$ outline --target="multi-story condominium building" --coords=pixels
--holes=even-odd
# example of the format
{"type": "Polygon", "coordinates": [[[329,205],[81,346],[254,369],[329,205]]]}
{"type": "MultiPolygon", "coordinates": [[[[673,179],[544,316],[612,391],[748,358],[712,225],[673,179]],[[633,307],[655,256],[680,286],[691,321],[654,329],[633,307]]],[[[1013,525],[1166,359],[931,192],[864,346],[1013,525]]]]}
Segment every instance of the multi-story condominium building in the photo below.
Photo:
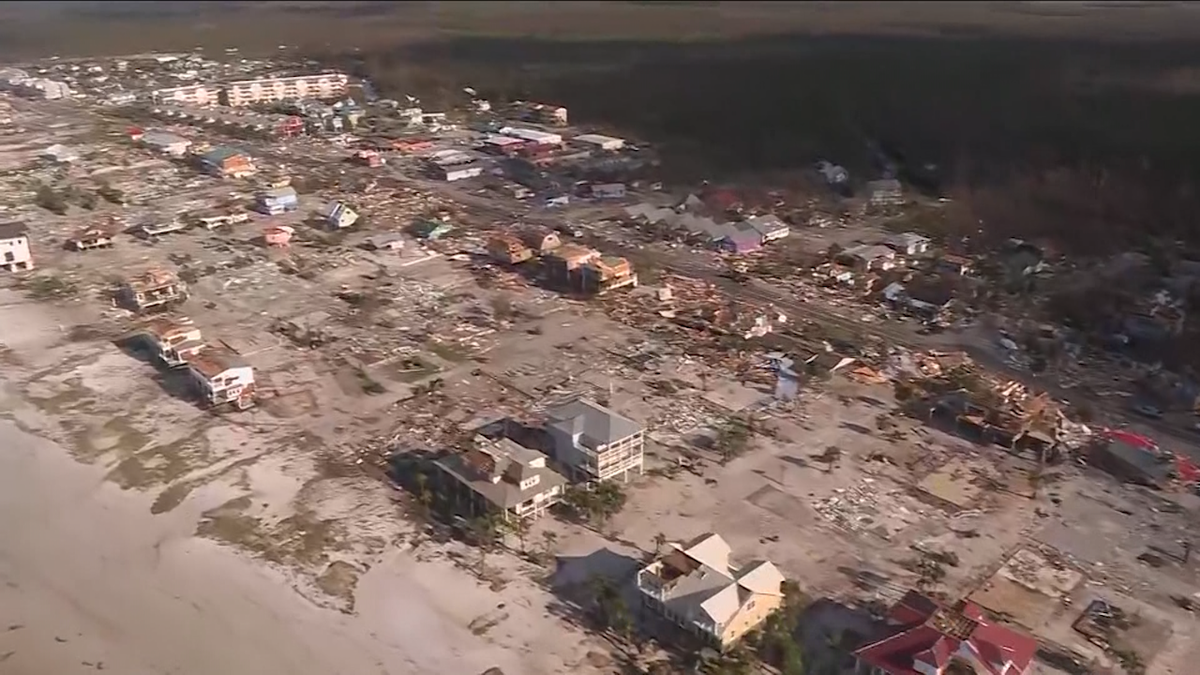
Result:
{"type": "Polygon", "coordinates": [[[153,101],[157,104],[174,104],[204,106],[213,105],[218,102],[220,88],[203,84],[188,85],[154,90],[151,96],[153,101]]]}
{"type": "Polygon", "coordinates": [[[576,480],[601,481],[616,478],[627,480],[631,471],[638,476],[643,472],[644,430],[640,424],[586,399],[580,399],[546,410],[547,422],[545,427],[552,440],[556,459],[569,470],[576,480]]]}
{"type": "Polygon", "coordinates": [[[337,97],[347,93],[348,77],[342,73],[320,73],[321,74],[284,77],[267,77],[229,82],[222,92],[222,99],[225,104],[236,107],[266,102],[309,99],[327,99],[337,97]]]}

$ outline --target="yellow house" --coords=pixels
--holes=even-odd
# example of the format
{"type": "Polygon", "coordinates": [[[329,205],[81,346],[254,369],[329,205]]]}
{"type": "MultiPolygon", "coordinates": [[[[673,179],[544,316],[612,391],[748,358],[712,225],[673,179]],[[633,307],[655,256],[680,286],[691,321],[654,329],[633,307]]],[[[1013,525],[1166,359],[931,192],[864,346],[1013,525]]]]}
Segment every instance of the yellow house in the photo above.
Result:
{"type": "Polygon", "coordinates": [[[755,561],[740,567],[732,564],[730,547],[718,534],[708,533],[682,544],[670,543],[668,552],[638,572],[637,586],[644,604],[672,622],[723,649],[732,645],[748,632],[759,626],[768,616],[782,606],[784,577],[770,561],[755,561]]]}

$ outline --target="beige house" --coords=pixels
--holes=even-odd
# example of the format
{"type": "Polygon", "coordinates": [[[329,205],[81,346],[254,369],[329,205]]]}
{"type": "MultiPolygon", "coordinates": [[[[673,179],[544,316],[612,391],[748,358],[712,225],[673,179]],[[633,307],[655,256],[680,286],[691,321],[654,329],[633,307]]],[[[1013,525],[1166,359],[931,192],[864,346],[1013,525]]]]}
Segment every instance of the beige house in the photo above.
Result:
{"type": "Polygon", "coordinates": [[[756,561],[740,567],[731,562],[731,548],[718,534],[708,533],[682,544],[668,543],[669,551],[638,572],[636,583],[644,605],[681,627],[722,649],[729,647],[759,625],[773,612],[781,607],[784,597],[782,586],[785,580],[777,568],[769,561],[756,561]]]}
{"type": "Polygon", "coordinates": [[[464,453],[449,456],[437,461],[436,466],[448,479],[457,499],[466,505],[472,514],[498,513],[507,522],[538,518],[560,499],[566,483],[565,478],[547,466],[547,456],[505,438],[495,441],[480,438],[477,446],[464,453]]]}

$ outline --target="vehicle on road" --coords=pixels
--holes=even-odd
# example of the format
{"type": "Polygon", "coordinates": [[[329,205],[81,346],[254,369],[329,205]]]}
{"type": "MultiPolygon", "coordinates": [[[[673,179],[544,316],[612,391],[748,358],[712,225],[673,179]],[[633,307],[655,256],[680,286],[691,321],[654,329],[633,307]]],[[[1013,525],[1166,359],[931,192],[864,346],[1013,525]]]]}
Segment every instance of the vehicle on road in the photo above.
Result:
{"type": "Polygon", "coordinates": [[[1163,411],[1154,405],[1143,403],[1133,405],[1133,411],[1139,415],[1152,419],[1161,419],[1163,415],[1163,411]]]}

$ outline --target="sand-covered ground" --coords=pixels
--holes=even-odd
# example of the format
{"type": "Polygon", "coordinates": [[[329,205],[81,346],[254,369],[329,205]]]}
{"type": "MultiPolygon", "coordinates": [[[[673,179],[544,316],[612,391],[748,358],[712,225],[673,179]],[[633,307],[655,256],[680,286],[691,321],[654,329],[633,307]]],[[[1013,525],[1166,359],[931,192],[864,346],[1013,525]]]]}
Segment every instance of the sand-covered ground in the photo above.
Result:
{"type": "Polygon", "coordinates": [[[553,597],[537,580],[546,575],[509,556],[494,555],[486,582],[471,571],[466,548],[419,538],[388,498],[386,486],[359,478],[322,478],[283,425],[259,415],[241,423],[200,415],[190,402],[171,397],[150,381],[154,369],[122,353],[109,342],[70,334],[75,312],[32,303],[15,292],[0,291],[0,598],[0,672],[4,675],[69,675],[100,670],[131,675],[251,673],[258,675],[449,673],[475,674],[496,666],[508,673],[558,673],[604,663],[603,646],[550,613],[553,597]]]}

